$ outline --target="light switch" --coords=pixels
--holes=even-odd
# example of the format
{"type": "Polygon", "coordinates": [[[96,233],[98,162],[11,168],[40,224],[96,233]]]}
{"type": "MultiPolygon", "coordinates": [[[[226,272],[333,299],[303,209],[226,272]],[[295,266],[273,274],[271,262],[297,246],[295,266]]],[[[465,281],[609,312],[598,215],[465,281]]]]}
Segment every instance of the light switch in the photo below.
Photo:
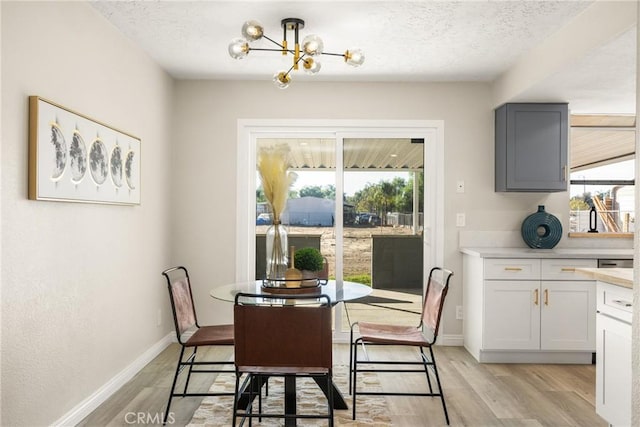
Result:
{"type": "Polygon", "coordinates": [[[456,216],[456,226],[459,227],[464,227],[466,222],[465,213],[457,213],[456,216]]]}

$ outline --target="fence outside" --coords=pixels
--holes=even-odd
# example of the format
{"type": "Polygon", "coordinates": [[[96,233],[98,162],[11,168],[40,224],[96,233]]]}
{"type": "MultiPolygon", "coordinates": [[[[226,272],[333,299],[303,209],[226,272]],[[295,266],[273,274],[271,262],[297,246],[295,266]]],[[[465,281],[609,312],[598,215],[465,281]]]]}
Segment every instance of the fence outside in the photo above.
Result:
{"type": "MultiPolygon", "coordinates": [[[[634,232],[635,228],[635,219],[633,215],[635,213],[628,211],[608,210],[603,212],[610,215],[614,220],[618,226],[620,232],[634,232]]],[[[570,210],[570,232],[585,232],[589,231],[590,225],[590,210],[570,210]]],[[[600,232],[614,232],[614,230],[609,230],[604,224],[599,213],[596,217],[597,229],[600,232]]]]}
{"type": "MultiPolygon", "coordinates": [[[[413,214],[408,214],[393,212],[387,213],[386,220],[387,225],[396,226],[402,226],[413,227],[413,214]]],[[[421,229],[423,225],[423,213],[418,213],[418,225],[421,229]]]]}

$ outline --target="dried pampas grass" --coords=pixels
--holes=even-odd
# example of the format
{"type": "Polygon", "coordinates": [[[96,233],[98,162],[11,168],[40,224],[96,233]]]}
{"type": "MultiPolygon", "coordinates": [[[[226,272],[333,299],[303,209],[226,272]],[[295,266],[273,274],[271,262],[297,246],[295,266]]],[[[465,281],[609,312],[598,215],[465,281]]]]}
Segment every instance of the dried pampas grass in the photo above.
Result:
{"type": "Polygon", "coordinates": [[[260,175],[265,196],[272,210],[274,223],[279,222],[280,216],[285,208],[290,186],[296,181],[297,175],[293,172],[288,172],[288,155],[290,150],[288,145],[284,144],[279,144],[274,146],[262,148],[258,154],[258,170],[260,175]]]}

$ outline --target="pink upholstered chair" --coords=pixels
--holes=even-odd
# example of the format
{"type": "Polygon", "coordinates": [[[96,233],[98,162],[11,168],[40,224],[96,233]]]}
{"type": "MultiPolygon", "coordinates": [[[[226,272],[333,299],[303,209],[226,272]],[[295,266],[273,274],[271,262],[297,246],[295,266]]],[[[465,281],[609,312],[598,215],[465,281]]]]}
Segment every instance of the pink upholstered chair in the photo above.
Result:
{"type": "Polygon", "coordinates": [[[419,396],[440,396],[447,425],[449,420],[439,375],[432,347],[437,338],[442,311],[452,272],[443,268],[435,267],[430,271],[425,292],[421,317],[417,327],[388,324],[364,322],[356,322],[351,326],[350,367],[350,381],[349,388],[353,396],[353,419],[356,420],[356,395],[396,395],[419,396]],[[429,392],[378,392],[357,390],[357,376],[358,372],[390,372],[398,374],[413,372],[425,372],[429,392]],[[358,348],[361,344],[364,350],[367,345],[410,346],[419,349],[420,360],[370,360],[358,359],[358,348]],[[361,364],[375,366],[380,364],[388,368],[360,368],[361,364]],[[435,392],[432,385],[430,368],[438,386],[435,392]],[[354,341],[355,329],[360,334],[354,341]],[[425,348],[429,350],[429,355],[424,353],[425,348]],[[410,366],[421,365],[420,369],[410,366]]]}
{"type": "Polygon", "coordinates": [[[230,324],[207,326],[199,326],[197,318],[191,288],[191,284],[186,267],[179,266],[165,270],[162,274],[166,277],[178,343],[182,346],[162,425],[166,423],[173,397],[199,397],[206,396],[235,395],[231,392],[221,393],[188,393],[188,387],[191,374],[203,373],[235,372],[230,368],[224,369],[224,365],[233,365],[233,360],[208,360],[196,361],[196,354],[199,347],[208,346],[234,346],[234,326],[230,324]],[[176,385],[180,372],[188,365],[188,371],[183,392],[175,392],[176,385]],[[186,348],[191,349],[191,353],[184,359],[186,348]],[[201,366],[209,366],[209,369],[197,369],[201,366]]]}

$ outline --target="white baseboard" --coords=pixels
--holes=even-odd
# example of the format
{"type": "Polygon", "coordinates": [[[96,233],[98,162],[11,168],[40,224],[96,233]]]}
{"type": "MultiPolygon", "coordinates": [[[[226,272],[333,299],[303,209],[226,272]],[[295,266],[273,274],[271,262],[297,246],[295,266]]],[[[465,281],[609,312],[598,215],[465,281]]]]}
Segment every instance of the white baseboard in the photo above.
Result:
{"type": "Polygon", "coordinates": [[[58,420],[51,424],[53,426],[75,426],[117,391],[158,355],[168,346],[172,343],[176,341],[175,333],[171,332],[164,337],[141,355],[132,363],[80,403],[70,411],[58,420]]]}
{"type": "Polygon", "coordinates": [[[440,334],[437,340],[436,345],[449,346],[463,346],[463,335],[459,334],[440,334]]]}

